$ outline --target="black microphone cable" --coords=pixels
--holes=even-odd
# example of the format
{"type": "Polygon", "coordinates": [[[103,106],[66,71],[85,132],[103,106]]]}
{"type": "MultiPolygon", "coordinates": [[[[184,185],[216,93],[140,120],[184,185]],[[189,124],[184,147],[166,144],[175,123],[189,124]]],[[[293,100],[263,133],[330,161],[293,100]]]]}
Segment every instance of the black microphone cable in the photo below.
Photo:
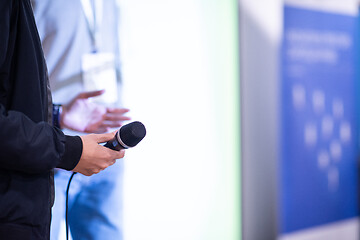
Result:
{"type": "MultiPolygon", "coordinates": [[[[113,139],[107,142],[104,146],[113,150],[120,151],[118,150],[131,148],[137,145],[146,135],[146,131],[145,126],[140,122],[136,121],[125,125],[120,128],[113,139]]],[[[77,172],[73,172],[69,179],[66,191],[66,200],[65,213],[66,235],[66,240],[70,239],[69,238],[69,234],[68,213],[68,202],[70,185],[73,178],[76,173],[77,172]]]]}
{"type": "Polygon", "coordinates": [[[66,240],[70,239],[69,238],[69,231],[68,214],[68,205],[69,191],[71,182],[73,178],[76,173],[77,172],[73,172],[68,182],[67,188],[66,191],[66,203],[65,216],[66,232],[66,240]]]}

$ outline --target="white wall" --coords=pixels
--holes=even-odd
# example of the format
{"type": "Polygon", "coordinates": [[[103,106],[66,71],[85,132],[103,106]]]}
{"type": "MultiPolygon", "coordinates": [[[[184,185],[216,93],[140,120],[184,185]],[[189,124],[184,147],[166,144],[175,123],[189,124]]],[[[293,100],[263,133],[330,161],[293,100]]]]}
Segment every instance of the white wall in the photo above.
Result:
{"type": "Polygon", "coordinates": [[[131,109],[130,115],[136,120],[142,121],[147,126],[147,137],[135,148],[127,151],[125,162],[124,227],[125,240],[200,240],[239,239],[240,225],[240,197],[239,154],[240,149],[239,136],[239,110],[237,78],[237,48],[236,29],[232,20],[236,20],[236,1],[172,0],[123,0],[121,4],[122,10],[122,47],[125,106],[131,109]]]}

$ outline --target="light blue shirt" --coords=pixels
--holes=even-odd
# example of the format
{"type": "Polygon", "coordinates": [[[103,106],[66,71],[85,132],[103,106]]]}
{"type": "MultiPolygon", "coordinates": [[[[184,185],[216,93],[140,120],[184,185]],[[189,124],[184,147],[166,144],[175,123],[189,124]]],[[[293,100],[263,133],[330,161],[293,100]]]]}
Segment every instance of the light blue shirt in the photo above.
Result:
{"type": "MultiPolygon", "coordinates": [[[[82,76],[81,59],[84,54],[92,52],[92,40],[83,6],[80,0],[33,0],[34,12],[47,63],[51,87],[53,95],[53,101],[59,103],[66,103],[80,92],[84,91],[82,81],[82,76]]],[[[118,15],[118,8],[115,0],[102,0],[103,10],[102,18],[100,22],[99,35],[100,35],[98,45],[99,52],[112,52],[116,57],[119,87],[119,95],[121,95],[120,91],[121,87],[120,83],[119,44],[118,15]]],[[[121,101],[119,96],[119,101],[116,107],[121,107],[121,101]]]]}

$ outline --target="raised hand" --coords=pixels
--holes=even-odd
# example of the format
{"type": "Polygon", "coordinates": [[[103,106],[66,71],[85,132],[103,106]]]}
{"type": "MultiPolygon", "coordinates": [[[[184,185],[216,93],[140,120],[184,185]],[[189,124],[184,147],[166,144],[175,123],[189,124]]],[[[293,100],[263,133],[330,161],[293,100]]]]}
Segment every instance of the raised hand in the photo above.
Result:
{"type": "Polygon", "coordinates": [[[79,94],[67,104],[63,106],[63,111],[61,115],[60,122],[61,127],[81,132],[90,133],[103,133],[109,131],[110,128],[120,127],[123,121],[132,119],[124,115],[129,111],[129,109],[123,108],[110,108],[90,101],[90,98],[98,96],[105,92],[101,90],[99,91],[83,92],[79,94]]]}

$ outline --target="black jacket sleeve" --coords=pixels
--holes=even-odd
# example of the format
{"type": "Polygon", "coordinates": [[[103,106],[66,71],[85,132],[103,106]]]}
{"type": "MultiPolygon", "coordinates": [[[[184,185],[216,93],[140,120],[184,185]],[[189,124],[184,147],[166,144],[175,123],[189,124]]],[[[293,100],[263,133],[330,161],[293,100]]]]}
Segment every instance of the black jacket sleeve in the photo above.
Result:
{"type": "Polygon", "coordinates": [[[77,165],[82,153],[82,142],[80,137],[65,136],[61,131],[45,122],[47,115],[43,110],[48,108],[46,89],[44,89],[46,77],[40,73],[46,71],[46,66],[39,61],[43,60],[40,42],[37,35],[35,23],[31,14],[31,6],[29,0],[0,0],[0,7],[0,169],[4,169],[32,173],[41,173],[56,167],[71,170],[77,165]]]}
{"type": "Polygon", "coordinates": [[[35,123],[23,114],[19,112],[13,111],[7,112],[0,103],[0,168],[31,173],[40,173],[58,167],[68,170],[72,170],[77,164],[81,156],[82,150],[82,142],[79,136],[66,136],[58,129],[51,126],[45,122],[35,123]]]}
{"type": "Polygon", "coordinates": [[[45,81],[46,77],[41,73],[46,71],[46,66],[40,62],[32,61],[43,61],[40,42],[38,38],[35,24],[32,14],[29,0],[0,0],[0,7],[0,169],[19,171],[30,173],[41,173],[57,167],[70,170],[76,166],[82,154],[82,142],[80,137],[65,136],[61,131],[45,122],[47,115],[43,110],[47,108],[45,81]]]}
{"type": "MultiPolygon", "coordinates": [[[[0,1],[0,33],[1,31],[0,38],[0,66],[4,65],[4,63],[6,60],[7,50],[9,38],[10,26],[10,20],[11,10],[10,12],[11,6],[11,1],[0,1]]],[[[1,71],[0,74],[4,74],[1,71]]]]}

